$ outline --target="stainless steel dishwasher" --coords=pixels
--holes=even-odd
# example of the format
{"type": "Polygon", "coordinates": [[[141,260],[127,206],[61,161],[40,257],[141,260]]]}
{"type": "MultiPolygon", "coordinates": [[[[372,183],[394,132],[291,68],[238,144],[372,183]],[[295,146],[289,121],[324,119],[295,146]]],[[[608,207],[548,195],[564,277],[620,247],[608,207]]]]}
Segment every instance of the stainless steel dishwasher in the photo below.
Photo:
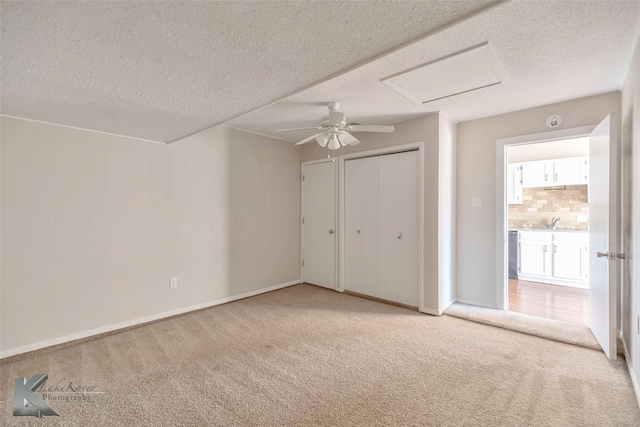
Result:
{"type": "Polygon", "coordinates": [[[509,230],[508,235],[508,273],[509,279],[518,279],[518,230],[509,230]]]}

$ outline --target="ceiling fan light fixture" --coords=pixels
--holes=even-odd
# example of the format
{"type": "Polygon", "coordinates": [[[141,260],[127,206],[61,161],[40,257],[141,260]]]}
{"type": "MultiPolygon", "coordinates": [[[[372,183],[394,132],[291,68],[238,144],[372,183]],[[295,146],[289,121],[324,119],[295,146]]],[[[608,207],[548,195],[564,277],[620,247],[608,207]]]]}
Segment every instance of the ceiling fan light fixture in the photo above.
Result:
{"type": "Polygon", "coordinates": [[[324,148],[327,144],[329,140],[329,136],[325,134],[321,134],[316,137],[316,140],[319,145],[324,148]]]}
{"type": "Polygon", "coordinates": [[[341,147],[358,145],[362,143],[349,132],[380,132],[389,133],[394,131],[394,126],[390,125],[362,125],[354,123],[348,124],[344,113],[337,111],[339,104],[338,102],[332,102],[327,105],[329,111],[329,115],[322,117],[321,122],[319,127],[309,127],[280,129],[275,132],[307,130],[318,130],[322,131],[298,141],[295,145],[301,145],[314,140],[322,147],[327,147],[331,150],[337,150],[341,147]]]}
{"type": "Polygon", "coordinates": [[[340,143],[338,140],[337,136],[334,134],[330,136],[329,141],[329,149],[334,150],[336,150],[340,148],[340,143]]]}

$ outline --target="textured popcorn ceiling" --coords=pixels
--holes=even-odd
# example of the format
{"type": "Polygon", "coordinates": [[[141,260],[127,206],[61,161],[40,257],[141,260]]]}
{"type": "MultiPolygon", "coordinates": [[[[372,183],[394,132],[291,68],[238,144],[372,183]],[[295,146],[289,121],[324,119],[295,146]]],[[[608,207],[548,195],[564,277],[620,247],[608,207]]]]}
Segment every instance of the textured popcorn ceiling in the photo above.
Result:
{"type": "MultiPolygon", "coordinates": [[[[389,124],[441,110],[454,120],[459,122],[617,90],[623,82],[634,43],[637,39],[640,16],[640,1],[559,1],[513,1],[487,11],[325,82],[286,98],[268,107],[231,121],[228,125],[294,141],[309,136],[307,132],[272,133],[274,129],[315,125],[327,109],[322,104],[337,99],[349,121],[367,124],[389,124]],[[486,42],[490,43],[508,78],[499,84],[431,102],[418,106],[385,85],[380,80],[486,42]]],[[[462,77],[452,73],[451,79],[462,77]]]]}
{"type": "MultiPolygon", "coordinates": [[[[336,75],[381,54],[463,18],[495,2],[491,1],[313,1],[137,2],[1,2],[1,114],[158,141],[169,142],[263,106],[336,75]]],[[[265,131],[289,120],[290,108],[284,117],[271,117],[268,125],[259,125],[247,116],[242,123],[245,128],[265,131]]],[[[337,91],[327,88],[313,100],[329,101],[337,91]]]]}

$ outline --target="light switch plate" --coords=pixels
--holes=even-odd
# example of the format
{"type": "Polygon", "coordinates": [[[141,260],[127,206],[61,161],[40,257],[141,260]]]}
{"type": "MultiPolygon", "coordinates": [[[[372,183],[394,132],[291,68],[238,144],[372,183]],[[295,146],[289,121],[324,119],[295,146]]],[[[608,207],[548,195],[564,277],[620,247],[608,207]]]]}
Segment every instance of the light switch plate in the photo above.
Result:
{"type": "Polygon", "coordinates": [[[176,288],[178,286],[178,282],[177,278],[171,278],[170,281],[170,288],[176,288]]]}

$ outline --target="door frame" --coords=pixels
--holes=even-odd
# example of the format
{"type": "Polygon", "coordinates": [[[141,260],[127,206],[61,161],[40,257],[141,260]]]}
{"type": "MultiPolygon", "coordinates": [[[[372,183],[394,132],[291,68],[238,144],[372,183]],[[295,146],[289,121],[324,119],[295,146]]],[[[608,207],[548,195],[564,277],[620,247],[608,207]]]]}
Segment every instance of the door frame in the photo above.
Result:
{"type": "MultiPolygon", "coordinates": [[[[335,158],[328,159],[324,159],[302,162],[300,168],[301,197],[300,210],[300,261],[299,265],[300,269],[300,279],[304,284],[304,268],[301,263],[304,259],[304,234],[302,220],[304,217],[304,202],[305,198],[304,187],[304,170],[305,166],[310,166],[315,164],[326,163],[330,162],[336,164],[335,158]]],[[[337,290],[338,282],[338,268],[337,268],[339,259],[338,254],[338,244],[337,239],[334,239],[334,289],[337,290]]],[[[334,229],[336,233],[339,231],[338,218],[338,201],[336,199],[334,215],[334,229]]],[[[338,171],[334,164],[334,180],[335,184],[334,193],[334,198],[338,193],[338,171]]]]}
{"type": "Polygon", "coordinates": [[[512,146],[525,145],[588,136],[598,124],[585,126],[518,136],[498,139],[496,141],[496,268],[496,308],[503,310],[508,310],[508,232],[506,191],[507,161],[507,148],[512,146]]]}
{"type": "Polygon", "coordinates": [[[345,187],[344,183],[345,171],[345,161],[354,159],[377,156],[415,150],[419,150],[419,220],[418,224],[419,242],[419,249],[418,255],[419,259],[418,284],[419,291],[418,300],[418,308],[420,312],[427,312],[424,303],[424,142],[412,143],[353,153],[338,156],[338,227],[338,237],[339,235],[338,247],[339,261],[338,266],[339,276],[336,288],[337,291],[344,292],[345,272],[344,266],[346,262],[345,255],[345,235],[344,231],[345,217],[345,187]]]}

